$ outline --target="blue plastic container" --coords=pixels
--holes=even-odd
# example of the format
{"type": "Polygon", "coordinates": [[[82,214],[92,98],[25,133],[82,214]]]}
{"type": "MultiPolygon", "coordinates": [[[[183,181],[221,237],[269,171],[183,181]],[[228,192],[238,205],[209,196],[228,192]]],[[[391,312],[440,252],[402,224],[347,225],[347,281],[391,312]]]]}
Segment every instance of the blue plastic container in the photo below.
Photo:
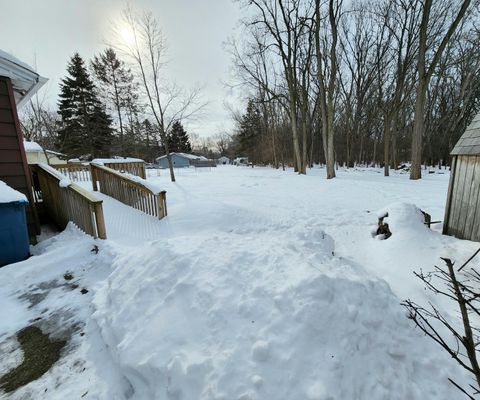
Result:
{"type": "Polygon", "coordinates": [[[22,200],[6,203],[0,203],[0,267],[13,263],[25,260],[29,255],[29,242],[26,218],[25,207],[28,203],[22,200]]]}

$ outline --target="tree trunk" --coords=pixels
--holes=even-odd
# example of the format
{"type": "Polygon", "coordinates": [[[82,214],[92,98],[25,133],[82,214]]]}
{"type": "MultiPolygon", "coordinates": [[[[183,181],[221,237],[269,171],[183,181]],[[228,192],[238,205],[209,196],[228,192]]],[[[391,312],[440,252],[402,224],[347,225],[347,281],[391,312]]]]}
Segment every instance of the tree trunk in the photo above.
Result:
{"type": "Polygon", "coordinates": [[[425,78],[423,75],[419,80],[417,88],[415,107],[415,112],[413,132],[412,137],[411,160],[410,179],[415,180],[421,179],[422,144],[424,129],[424,113],[426,97],[427,83],[425,78]]]}
{"type": "Polygon", "coordinates": [[[389,176],[390,160],[390,146],[391,120],[388,115],[385,116],[384,131],[384,176],[389,176]]]}
{"type": "Polygon", "coordinates": [[[292,99],[290,102],[290,116],[293,141],[294,153],[295,170],[300,173],[302,173],[301,159],[301,155],[299,143],[298,133],[297,120],[295,103],[292,99]]]}

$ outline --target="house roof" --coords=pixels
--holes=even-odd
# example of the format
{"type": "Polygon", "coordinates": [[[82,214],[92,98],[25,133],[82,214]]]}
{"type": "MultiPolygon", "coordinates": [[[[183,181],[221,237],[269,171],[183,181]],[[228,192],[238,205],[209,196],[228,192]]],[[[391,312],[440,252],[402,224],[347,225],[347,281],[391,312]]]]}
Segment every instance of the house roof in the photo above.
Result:
{"type": "Polygon", "coordinates": [[[42,152],[43,150],[43,149],[38,143],[31,141],[24,141],[23,143],[26,152],[42,152]]]}
{"type": "Polygon", "coordinates": [[[480,113],[476,115],[476,116],[468,127],[455,146],[450,155],[480,155],[480,113]]]}
{"type": "Polygon", "coordinates": [[[51,154],[56,156],[67,157],[66,154],[50,150],[45,150],[46,153],[51,154]]]}
{"type": "Polygon", "coordinates": [[[13,56],[1,50],[0,51],[0,76],[4,76],[11,79],[16,102],[18,108],[24,104],[47,82],[46,78],[40,76],[32,67],[13,56]]]}
{"type": "MultiPolygon", "coordinates": [[[[175,155],[191,160],[209,160],[203,156],[199,156],[191,154],[185,153],[175,152],[170,153],[171,156],[175,155]]],[[[156,159],[157,161],[162,159],[166,158],[166,155],[162,155],[164,156],[159,157],[156,159]]]]}

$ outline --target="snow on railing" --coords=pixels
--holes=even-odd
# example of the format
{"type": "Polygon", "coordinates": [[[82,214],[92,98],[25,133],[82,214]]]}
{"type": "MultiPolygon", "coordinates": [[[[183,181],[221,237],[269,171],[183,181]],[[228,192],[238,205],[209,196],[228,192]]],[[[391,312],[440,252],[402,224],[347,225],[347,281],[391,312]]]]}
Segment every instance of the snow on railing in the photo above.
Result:
{"type": "Polygon", "coordinates": [[[120,172],[126,172],[144,179],[146,179],[145,163],[142,159],[130,158],[127,157],[123,158],[101,159],[96,159],[92,160],[92,164],[102,165],[104,166],[120,172]]]}
{"type": "Polygon", "coordinates": [[[133,176],[129,174],[123,174],[113,169],[103,165],[96,164],[92,162],[91,166],[92,182],[94,190],[105,194],[123,203],[160,219],[167,215],[166,198],[166,191],[162,191],[161,189],[150,182],[137,176],[133,176]]]}
{"type": "Polygon", "coordinates": [[[91,180],[90,168],[89,164],[75,163],[70,163],[66,164],[56,164],[51,166],[67,177],[72,181],[75,182],[81,181],[82,182],[87,182],[91,180]]]}
{"type": "Polygon", "coordinates": [[[36,176],[40,191],[36,197],[37,203],[42,202],[48,214],[60,228],[64,228],[70,220],[86,233],[96,238],[106,239],[106,234],[105,223],[103,213],[102,201],[84,189],[69,180],[70,179],[53,168],[45,164],[31,165],[32,171],[36,176]]]}

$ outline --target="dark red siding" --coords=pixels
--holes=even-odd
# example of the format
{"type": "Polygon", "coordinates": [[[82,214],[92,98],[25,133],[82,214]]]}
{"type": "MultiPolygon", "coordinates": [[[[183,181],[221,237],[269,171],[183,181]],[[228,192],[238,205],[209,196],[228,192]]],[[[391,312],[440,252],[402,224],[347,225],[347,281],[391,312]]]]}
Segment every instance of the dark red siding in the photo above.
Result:
{"type": "Polygon", "coordinates": [[[39,233],[39,225],[32,192],[31,175],[27,162],[23,142],[23,136],[21,132],[11,82],[9,78],[0,76],[0,179],[13,188],[25,194],[29,201],[29,206],[27,209],[27,220],[30,237],[33,238],[39,233]]]}

